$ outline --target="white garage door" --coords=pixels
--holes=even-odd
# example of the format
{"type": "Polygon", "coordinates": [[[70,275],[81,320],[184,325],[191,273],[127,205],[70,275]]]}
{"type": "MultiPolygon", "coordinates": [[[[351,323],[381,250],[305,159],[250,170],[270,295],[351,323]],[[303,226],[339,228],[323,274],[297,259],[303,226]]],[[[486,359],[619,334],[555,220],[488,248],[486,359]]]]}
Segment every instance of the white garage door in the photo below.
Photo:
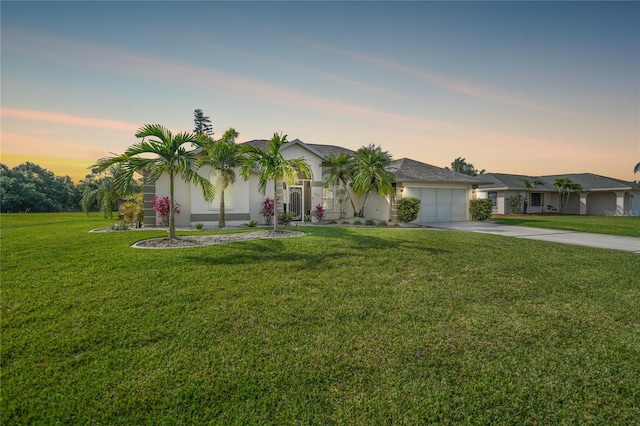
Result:
{"type": "Polygon", "coordinates": [[[416,197],[421,199],[421,207],[418,220],[421,222],[438,222],[461,221],[467,220],[467,191],[463,188],[412,188],[412,192],[416,197]]]}

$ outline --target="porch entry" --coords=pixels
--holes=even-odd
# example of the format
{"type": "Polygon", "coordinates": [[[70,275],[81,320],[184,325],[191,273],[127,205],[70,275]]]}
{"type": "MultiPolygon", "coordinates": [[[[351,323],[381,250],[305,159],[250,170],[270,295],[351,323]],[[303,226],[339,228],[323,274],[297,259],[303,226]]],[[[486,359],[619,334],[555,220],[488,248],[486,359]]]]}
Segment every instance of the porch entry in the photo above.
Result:
{"type": "Polygon", "coordinates": [[[293,221],[299,221],[306,222],[306,216],[310,215],[311,194],[310,185],[310,181],[300,181],[294,185],[290,185],[287,190],[288,200],[286,207],[286,211],[293,213],[293,221]]]}

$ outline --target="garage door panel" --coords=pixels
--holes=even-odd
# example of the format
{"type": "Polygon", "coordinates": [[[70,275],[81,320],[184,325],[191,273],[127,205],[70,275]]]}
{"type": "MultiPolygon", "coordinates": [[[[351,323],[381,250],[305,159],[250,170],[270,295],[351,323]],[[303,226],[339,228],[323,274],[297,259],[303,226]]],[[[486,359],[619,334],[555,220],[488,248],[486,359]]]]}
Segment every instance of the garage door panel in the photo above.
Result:
{"type": "Polygon", "coordinates": [[[435,188],[422,188],[420,197],[421,199],[420,220],[424,222],[431,222],[436,221],[437,215],[437,192],[435,188]]]}
{"type": "Polygon", "coordinates": [[[452,189],[452,210],[451,221],[465,221],[467,218],[467,193],[466,189],[461,188],[452,189]]]}

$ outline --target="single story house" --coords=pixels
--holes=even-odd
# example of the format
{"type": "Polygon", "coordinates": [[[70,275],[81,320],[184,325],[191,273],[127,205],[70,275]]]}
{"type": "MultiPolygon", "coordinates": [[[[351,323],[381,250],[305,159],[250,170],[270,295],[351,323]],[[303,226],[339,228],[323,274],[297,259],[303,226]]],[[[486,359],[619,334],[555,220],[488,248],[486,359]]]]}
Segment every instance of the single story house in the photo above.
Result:
{"type": "Polygon", "coordinates": [[[563,213],[585,215],[611,215],[640,216],[640,189],[638,184],[617,179],[589,173],[539,176],[530,176],[496,173],[482,175],[494,183],[480,184],[477,190],[477,198],[489,198],[493,200],[495,214],[506,214],[511,213],[506,199],[519,193],[527,200],[527,213],[547,213],[560,212],[560,198],[558,188],[553,185],[554,180],[558,178],[568,178],[575,183],[582,185],[582,191],[571,193],[563,213]],[[540,180],[542,184],[529,191],[527,199],[527,191],[522,179],[526,179],[530,181],[540,180]]]}
{"type": "MultiPolygon", "coordinates": [[[[375,193],[370,194],[364,210],[364,217],[380,221],[396,221],[396,202],[403,197],[415,197],[422,200],[420,215],[417,221],[424,222],[470,220],[469,202],[477,185],[491,182],[484,178],[469,176],[409,159],[405,158],[393,161],[388,169],[395,177],[395,193],[390,196],[380,196],[375,193]]],[[[342,187],[324,188],[324,176],[323,163],[340,154],[354,154],[352,150],[337,146],[306,143],[296,139],[281,147],[281,154],[287,159],[304,157],[310,166],[311,174],[310,178],[300,175],[296,183],[288,186],[281,182],[276,183],[276,197],[279,211],[293,212],[294,222],[306,222],[314,220],[313,213],[319,203],[326,209],[325,220],[351,218],[355,215],[353,209],[342,187]]],[[[266,194],[261,194],[258,189],[259,176],[253,172],[247,181],[239,178],[225,190],[225,217],[227,225],[239,225],[254,220],[259,223],[264,223],[265,219],[260,213],[261,203],[265,197],[274,197],[272,185],[267,185],[266,194]]],[[[217,224],[219,217],[219,198],[209,202],[204,200],[201,189],[176,178],[174,192],[175,200],[180,204],[181,212],[175,216],[177,226],[187,227],[199,223],[212,226],[217,224]]],[[[153,184],[145,186],[144,223],[148,226],[155,226],[158,222],[151,198],[169,196],[168,176],[163,176],[153,184]]],[[[203,166],[200,171],[201,176],[208,177],[215,186],[218,180],[217,173],[207,166],[203,166]]],[[[356,208],[360,208],[364,197],[348,191],[356,208]]],[[[266,149],[268,140],[253,140],[245,143],[266,149]]]]}

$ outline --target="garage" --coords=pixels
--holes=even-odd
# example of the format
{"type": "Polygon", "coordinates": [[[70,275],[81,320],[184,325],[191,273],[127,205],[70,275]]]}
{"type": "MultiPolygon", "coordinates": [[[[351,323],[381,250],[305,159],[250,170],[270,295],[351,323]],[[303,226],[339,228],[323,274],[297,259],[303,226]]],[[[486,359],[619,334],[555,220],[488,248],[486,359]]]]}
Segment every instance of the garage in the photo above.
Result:
{"type": "Polygon", "coordinates": [[[415,188],[407,187],[407,196],[418,198],[421,200],[421,206],[419,214],[418,222],[440,222],[463,221],[467,220],[467,212],[468,208],[467,203],[467,188],[415,188]]]}

